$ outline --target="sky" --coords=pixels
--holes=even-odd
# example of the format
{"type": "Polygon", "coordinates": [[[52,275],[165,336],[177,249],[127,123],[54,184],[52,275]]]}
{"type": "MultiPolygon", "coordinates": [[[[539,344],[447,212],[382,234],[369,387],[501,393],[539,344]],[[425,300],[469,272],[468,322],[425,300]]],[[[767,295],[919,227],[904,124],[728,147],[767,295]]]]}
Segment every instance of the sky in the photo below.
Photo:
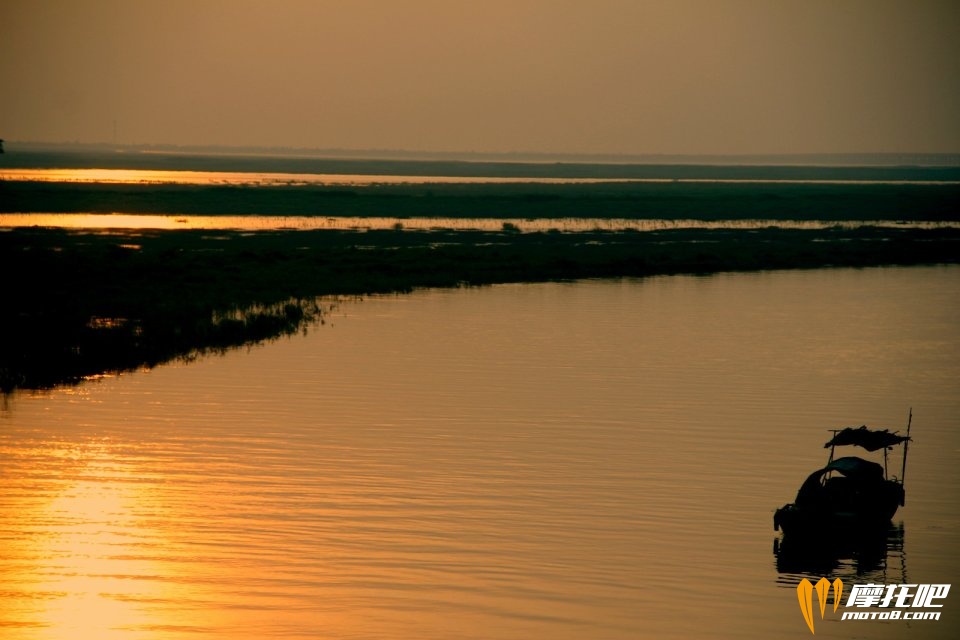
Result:
{"type": "Polygon", "coordinates": [[[0,137],[10,141],[249,146],[463,152],[641,154],[920,153],[960,152],[960,2],[920,0],[504,0],[186,0],[143,1],[131,0],[0,0],[0,137]]]}

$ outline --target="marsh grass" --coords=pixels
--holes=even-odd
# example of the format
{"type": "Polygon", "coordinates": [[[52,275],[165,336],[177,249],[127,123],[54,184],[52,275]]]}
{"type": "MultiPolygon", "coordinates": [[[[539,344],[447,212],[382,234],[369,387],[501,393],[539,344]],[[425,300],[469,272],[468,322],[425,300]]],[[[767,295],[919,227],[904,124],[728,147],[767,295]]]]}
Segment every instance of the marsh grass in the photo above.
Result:
{"type": "Polygon", "coordinates": [[[24,227],[0,233],[0,270],[5,274],[4,313],[0,315],[0,387],[5,391],[73,383],[99,374],[149,367],[177,358],[188,359],[293,333],[324,317],[317,297],[410,291],[415,288],[473,286],[500,283],[746,270],[959,262],[960,229],[832,228],[819,230],[757,229],[680,229],[652,232],[519,233],[507,228],[501,231],[418,231],[406,229],[242,232],[224,231],[115,231],[108,233],[24,227]]]}
{"type": "Polygon", "coordinates": [[[916,221],[960,219],[960,184],[870,184],[626,182],[607,182],[588,184],[406,184],[358,186],[314,185],[273,187],[225,185],[53,183],[0,180],[0,213],[110,213],[114,212],[182,215],[247,215],[472,218],[585,218],[734,220],[739,219],[803,220],[897,220],[916,221]]]}

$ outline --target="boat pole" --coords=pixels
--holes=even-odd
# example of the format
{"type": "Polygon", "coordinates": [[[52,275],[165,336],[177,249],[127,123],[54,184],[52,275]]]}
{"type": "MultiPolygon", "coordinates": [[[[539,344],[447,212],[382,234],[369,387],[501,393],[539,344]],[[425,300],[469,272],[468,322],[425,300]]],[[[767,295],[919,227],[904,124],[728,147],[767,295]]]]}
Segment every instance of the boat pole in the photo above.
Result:
{"type": "MultiPolygon", "coordinates": [[[[833,435],[831,442],[831,447],[827,465],[828,466],[833,462],[834,458],[834,454],[836,445],[832,444],[835,439],[837,434],[841,429],[828,429],[833,435]]],[[[821,486],[825,486],[827,481],[832,475],[832,470],[826,473],[821,479],[821,486]]]]}
{"type": "Polygon", "coordinates": [[[904,451],[902,465],[902,470],[900,480],[902,487],[904,484],[905,476],[905,472],[909,442],[910,430],[912,422],[912,406],[909,411],[908,419],[907,434],[908,439],[904,441],[904,451]]]}

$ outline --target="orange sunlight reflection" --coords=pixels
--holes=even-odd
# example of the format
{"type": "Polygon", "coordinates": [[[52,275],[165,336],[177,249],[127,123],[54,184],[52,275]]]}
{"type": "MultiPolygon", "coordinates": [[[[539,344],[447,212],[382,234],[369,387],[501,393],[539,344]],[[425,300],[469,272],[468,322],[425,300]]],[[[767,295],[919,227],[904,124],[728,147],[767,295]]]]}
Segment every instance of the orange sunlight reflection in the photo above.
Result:
{"type": "Polygon", "coordinates": [[[873,220],[864,221],[808,220],[773,220],[757,219],[731,220],[584,218],[459,218],[436,217],[417,218],[338,216],[195,215],[131,214],[127,213],[0,213],[0,230],[28,227],[97,230],[239,230],[250,231],[281,230],[348,230],[353,231],[378,230],[455,231],[459,230],[540,232],[633,231],[652,231],[676,229],[759,229],[774,227],[794,229],[855,228],[870,226],[885,228],[949,228],[958,226],[955,222],[922,221],[912,222],[873,220]]]}
{"type": "MultiPolygon", "coordinates": [[[[105,437],[77,438],[62,435],[8,448],[0,438],[0,455],[31,469],[30,473],[15,472],[5,479],[7,492],[0,521],[0,590],[6,595],[0,618],[2,638],[37,640],[163,640],[214,633],[237,637],[267,635],[278,625],[333,628],[345,624],[339,613],[314,604],[317,584],[332,585],[349,577],[332,575],[324,563],[315,574],[297,577],[274,566],[287,553],[305,557],[317,551],[312,538],[285,546],[277,541],[285,535],[283,528],[262,520],[262,504],[238,496],[235,476],[217,474],[235,469],[238,461],[227,451],[202,455],[186,451],[178,439],[141,441],[105,437]]],[[[362,599],[354,589],[332,587],[327,594],[337,602],[362,599]]],[[[69,390],[56,395],[83,398],[85,392],[69,390]]],[[[255,476],[244,477],[242,482],[267,482],[255,476]]]]}
{"type": "MultiPolygon", "coordinates": [[[[499,176],[437,176],[303,173],[202,171],[123,169],[0,169],[0,180],[23,181],[127,184],[247,185],[252,186],[335,185],[365,186],[407,184],[477,184],[543,183],[552,184],[577,183],[630,182],[634,179],[598,178],[503,177],[499,176]]],[[[640,179],[643,182],[670,182],[670,179],[640,179]]]]}
{"type": "MultiPolygon", "coordinates": [[[[144,585],[141,580],[130,580],[131,576],[150,574],[150,561],[114,554],[128,536],[120,531],[132,528],[131,506],[136,500],[136,494],[123,484],[100,480],[81,480],[74,484],[49,505],[50,522],[61,522],[65,524],[51,526],[50,534],[39,539],[38,557],[59,558],[63,568],[61,575],[49,575],[47,582],[37,587],[60,596],[45,601],[45,610],[40,618],[45,627],[45,636],[52,638],[80,637],[123,638],[132,629],[143,627],[147,621],[147,613],[139,608],[133,596],[141,598],[144,585]]],[[[153,588],[160,589],[163,583],[156,583],[153,588]]]]}
{"type": "MultiPolygon", "coordinates": [[[[137,477],[129,465],[108,441],[98,440],[87,444],[39,442],[33,454],[50,466],[50,490],[44,500],[23,501],[14,507],[29,523],[15,539],[9,553],[20,561],[5,578],[6,588],[24,593],[23,611],[7,613],[31,620],[29,637],[55,640],[129,638],[133,633],[138,637],[159,638],[157,622],[150,603],[169,600],[178,586],[158,578],[164,571],[151,548],[159,545],[163,535],[142,518],[142,514],[156,510],[160,505],[150,505],[149,486],[137,477]]],[[[13,630],[18,626],[14,617],[13,630]]]]}

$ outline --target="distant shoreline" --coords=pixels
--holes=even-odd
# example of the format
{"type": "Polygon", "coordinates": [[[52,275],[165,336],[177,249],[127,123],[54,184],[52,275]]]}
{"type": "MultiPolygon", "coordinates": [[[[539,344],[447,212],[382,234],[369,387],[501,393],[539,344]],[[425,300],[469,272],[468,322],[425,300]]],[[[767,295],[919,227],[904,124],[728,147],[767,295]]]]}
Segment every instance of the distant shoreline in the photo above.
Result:
{"type": "Polygon", "coordinates": [[[297,331],[318,318],[317,297],[410,291],[414,288],[476,286],[499,283],[786,269],[959,263],[960,255],[960,183],[960,166],[877,166],[873,167],[532,163],[187,155],[180,153],[120,153],[110,150],[20,152],[13,146],[0,159],[0,168],[57,167],[197,171],[280,172],[521,178],[499,182],[368,184],[186,184],[0,180],[0,213],[35,215],[39,224],[0,229],[0,270],[7,275],[4,314],[0,314],[0,390],[45,388],[256,342],[297,331]],[[188,216],[329,218],[335,220],[394,219],[391,225],[314,229],[67,229],[42,227],[43,214],[126,214],[132,228],[136,216],[188,216]],[[442,228],[430,220],[485,220],[484,229],[442,228]],[[604,229],[601,221],[667,221],[662,226],[604,229]],[[585,178],[585,182],[530,182],[528,177],[585,178]],[[728,222],[732,224],[671,226],[669,221],[728,222]],[[564,231],[560,220],[598,221],[564,231]],[[517,220],[538,222],[528,229],[517,220]],[[734,223],[763,220],[770,225],[734,223]]]}
{"type": "Polygon", "coordinates": [[[138,155],[188,156],[266,158],[335,159],[444,162],[558,164],[641,165],[720,165],[768,166],[773,165],[843,167],[884,166],[960,166],[960,153],[877,152],[845,153],[788,153],[703,154],[555,153],[528,151],[479,152],[442,150],[364,149],[238,146],[198,146],[184,145],[46,142],[7,140],[8,154],[52,154],[81,156],[100,155],[124,155],[127,160],[138,155]]]}

